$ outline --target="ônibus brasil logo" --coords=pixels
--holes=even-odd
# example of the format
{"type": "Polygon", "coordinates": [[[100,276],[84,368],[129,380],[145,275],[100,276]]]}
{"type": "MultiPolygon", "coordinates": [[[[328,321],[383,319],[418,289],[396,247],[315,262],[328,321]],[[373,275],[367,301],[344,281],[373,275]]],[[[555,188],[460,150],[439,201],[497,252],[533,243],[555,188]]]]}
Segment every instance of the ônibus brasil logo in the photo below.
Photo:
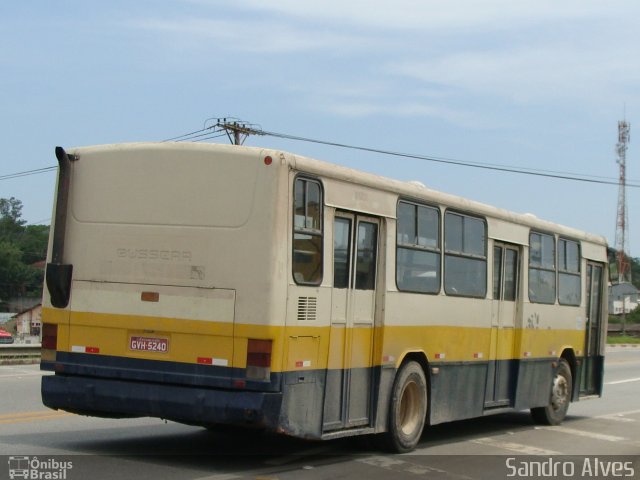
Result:
{"type": "Polygon", "coordinates": [[[10,479],[49,480],[67,480],[67,471],[73,468],[72,461],[62,461],[50,458],[46,459],[38,459],[38,457],[20,456],[10,456],[8,461],[9,473],[10,479]]]}

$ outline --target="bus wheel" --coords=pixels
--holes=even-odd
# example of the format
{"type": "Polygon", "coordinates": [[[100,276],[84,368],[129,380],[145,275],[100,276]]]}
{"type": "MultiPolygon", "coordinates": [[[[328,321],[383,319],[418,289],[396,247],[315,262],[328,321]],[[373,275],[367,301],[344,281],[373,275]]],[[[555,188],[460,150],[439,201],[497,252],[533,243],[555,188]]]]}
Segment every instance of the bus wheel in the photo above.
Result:
{"type": "Polygon", "coordinates": [[[552,425],[558,425],[563,421],[566,415],[572,395],[572,376],[570,367],[568,363],[565,359],[561,359],[558,368],[554,377],[549,405],[544,407],[532,408],[531,413],[534,420],[537,424],[552,425]]]}
{"type": "Polygon", "coordinates": [[[384,434],[387,448],[398,453],[404,453],[413,450],[420,439],[426,419],[427,403],[427,391],[425,374],[420,364],[414,361],[410,361],[402,366],[396,377],[393,388],[390,406],[388,431],[384,434]]]}

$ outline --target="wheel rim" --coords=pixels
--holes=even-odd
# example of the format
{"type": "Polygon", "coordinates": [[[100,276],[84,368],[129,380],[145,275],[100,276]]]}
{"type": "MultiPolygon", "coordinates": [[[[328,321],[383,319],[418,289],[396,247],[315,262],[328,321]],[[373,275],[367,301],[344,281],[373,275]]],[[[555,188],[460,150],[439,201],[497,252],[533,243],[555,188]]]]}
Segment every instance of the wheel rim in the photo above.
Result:
{"type": "Polygon", "coordinates": [[[566,407],[569,399],[569,385],[566,378],[563,376],[558,374],[554,379],[553,387],[552,391],[551,404],[554,411],[559,411],[566,407]]]}
{"type": "Polygon", "coordinates": [[[418,428],[420,421],[420,389],[417,383],[412,381],[405,385],[402,393],[399,411],[399,423],[400,429],[404,435],[411,435],[418,428]]]}

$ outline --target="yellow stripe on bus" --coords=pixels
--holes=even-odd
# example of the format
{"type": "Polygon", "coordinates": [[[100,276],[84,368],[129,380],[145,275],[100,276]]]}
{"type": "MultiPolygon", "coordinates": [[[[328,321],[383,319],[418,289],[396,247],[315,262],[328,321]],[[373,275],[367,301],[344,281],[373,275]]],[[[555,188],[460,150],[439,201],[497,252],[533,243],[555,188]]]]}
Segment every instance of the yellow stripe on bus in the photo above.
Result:
{"type": "Polygon", "coordinates": [[[408,352],[424,352],[430,362],[474,362],[478,361],[559,357],[565,348],[572,348],[579,357],[585,340],[585,330],[507,329],[448,326],[392,326],[376,327],[360,326],[349,328],[342,326],[278,326],[199,321],[167,318],[72,312],[45,308],[43,312],[43,322],[58,324],[58,350],[71,351],[80,347],[95,347],[103,355],[187,363],[197,363],[199,357],[219,359],[236,368],[246,368],[247,338],[272,339],[272,371],[276,372],[300,369],[333,369],[364,368],[384,364],[398,366],[408,352]],[[158,337],[170,339],[168,352],[132,351],[129,339],[133,337],[158,337]]]}

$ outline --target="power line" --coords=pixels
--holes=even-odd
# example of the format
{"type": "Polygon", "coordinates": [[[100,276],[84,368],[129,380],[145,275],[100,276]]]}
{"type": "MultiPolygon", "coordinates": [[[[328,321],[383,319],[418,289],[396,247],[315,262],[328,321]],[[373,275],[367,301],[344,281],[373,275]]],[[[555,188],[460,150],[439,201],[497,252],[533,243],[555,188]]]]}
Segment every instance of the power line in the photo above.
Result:
{"type": "MultiPolygon", "coordinates": [[[[209,133],[200,133],[210,129],[219,128],[218,132],[224,129],[227,133],[239,131],[245,135],[265,135],[285,139],[320,144],[381,154],[467,167],[484,169],[509,173],[514,173],[559,179],[609,185],[618,185],[618,181],[610,177],[580,174],[574,172],[558,171],[530,168],[526,168],[508,165],[493,164],[465,161],[448,158],[392,151],[370,147],[359,146],[274,132],[265,131],[260,128],[255,128],[246,122],[233,118],[233,122],[229,122],[227,118],[222,119],[213,117],[207,120],[205,124],[210,120],[217,120],[216,124],[175,138],[181,138],[186,141],[191,140],[200,141],[218,138],[223,135],[209,136],[209,133]],[[201,140],[193,140],[199,136],[201,140]]],[[[640,183],[627,183],[627,187],[640,188],[640,183]]],[[[232,143],[238,143],[229,136],[232,143]]]]}
{"type": "Polygon", "coordinates": [[[0,175],[0,180],[5,180],[27,176],[34,175],[56,170],[58,166],[49,166],[51,167],[46,167],[38,169],[31,170],[20,172],[10,174],[0,175]]]}
{"type": "MultiPolygon", "coordinates": [[[[505,165],[465,161],[442,157],[408,153],[342,143],[262,130],[260,127],[256,128],[251,124],[234,119],[231,123],[227,121],[228,118],[213,118],[206,120],[217,120],[214,125],[164,140],[162,142],[175,141],[203,141],[219,138],[225,135],[230,135],[230,131],[236,134],[235,140],[230,137],[233,143],[237,143],[238,135],[265,135],[288,140],[299,141],[373,153],[420,160],[444,164],[541,177],[608,185],[619,185],[618,180],[609,177],[585,175],[572,172],[563,172],[539,169],[527,168],[505,165]]],[[[0,180],[6,180],[44,173],[57,170],[57,165],[43,168],[3,175],[0,175],[0,180]]],[[[640,188],[640,183],[631,183],[627,181],[626,186],[630,188],[640,188]]]]}
{"type": "Polygon", "coordinates": [[[190,137],[193,135],[215,128],[215,125],[212,126],[191,132],[174,137],[167,139],[161,141],[163,142],[178,141],[191,139],[186,137],[190,137]]]}
{"type": "Polygon", "coordinates": [[[197,142],[214,139],[219,138],[225,136],[227,136],[227,133],[225,132],[221,133],[219,133],[219,134],[206,137],[196,140],[193,141],[197,142]]]}
{"type": "Polygon", "coordinates": [[[213,117],[205,120],[203,129],[198,130],[174,137],[163,141],[163,142],[172,141],[201,141],[220,137],[225,135],[213,135],[223,131],[228,137],[231,143],[235,145],[242,145],[248,136],[253,135],[263,135],[261,126],[249,123],[235,117],[213,117]],[[207,127],[207,123],[214,120],[215,124],[207,127]],[[202,138],[199,140],[194,140],[197,138],[202,138]]]}
{"type": "MultiPolygon", "coordinates": [[[[417,154],[406,153],[368,147],[352,145],[336,142],[309,138],[274,132],[262,131],[262,134],[278,138],[312,143],[368,152],[405,158],[409,158],[438,163],[483,169],[488,170],[558,179],[610,185],[618,185],[618,180],[604,180],[576,173],[564,173],[500,165],[485,164],[417,154]]],[[[627,187],[640,188],[640,184],[633,184],[627,183],[627,187]]]]}

